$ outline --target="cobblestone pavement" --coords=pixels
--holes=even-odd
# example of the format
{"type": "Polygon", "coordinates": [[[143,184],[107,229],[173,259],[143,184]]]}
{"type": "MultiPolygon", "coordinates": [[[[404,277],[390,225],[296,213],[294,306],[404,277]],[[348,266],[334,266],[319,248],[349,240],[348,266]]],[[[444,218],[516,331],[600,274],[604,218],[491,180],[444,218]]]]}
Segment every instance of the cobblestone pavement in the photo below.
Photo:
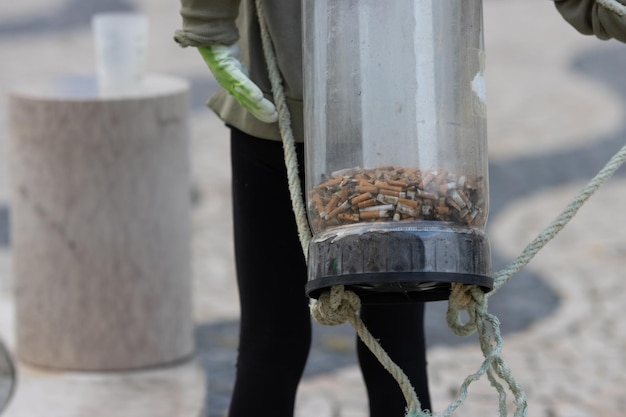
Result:
{"type": "MultiPolygon", "coordinates": [[[[570,199],[626,141],[626,47],[615,42],[603,42],[577,34],[560,19],[551,2],[535,0],[485,0],[491,205],[488,233],[492,244],[494,269],[503,267],[560,212],[570,199]]],[[[0,5],[0,230],[0,289],[3,300],[11,298],[8,172],[7,140],[7,93],[13,83],[34,78],[94,72],[88,19],[93,12],[105,10],[142,10],[151,18],[149,69],[180,76],[192,81],[192,132],[195,317],[197,324],[198,358],[207,376],[206,417],[222,417],[228,405],[236,355],[238,315],[232,254],[227,130],[202,104],[217,87],[199,58],[191,50],[180,50],[170,39],[178,23],[177,2],[162,2],[111,0],[24,0],[0,5]]],[[[529,415],[542,417],[617,416],[626,406],[626,326],[623,318],[626,302],[626,281],[621,273],[626,269],[626,170],[622,168],[588,203],[566,229],[490,300],[490,310],[500,318],[504,335],[504,358],[528,395],[529,415]]],[[[366,417],[367,400],[354,355],[354,331],[347,325],[332,327],[315,326],[313,349],[298,398],[297,417],[366,417]]],[[[445,301],[427,305],[428,356],[434,409],[440,413],[455,396],[463,379],[481,365],[481,354],[475,337],[461,338],[453,335],[445,325],[445,301]]],[[[454,414],[460,416],[497,416],[498,397],[484,380],[473,385],[465,405],[454,414]]],[[[0,332],[12,346],[11,334],[0,332]]],[[[3,306],[0,314],[10,315],[3,306]]]]}

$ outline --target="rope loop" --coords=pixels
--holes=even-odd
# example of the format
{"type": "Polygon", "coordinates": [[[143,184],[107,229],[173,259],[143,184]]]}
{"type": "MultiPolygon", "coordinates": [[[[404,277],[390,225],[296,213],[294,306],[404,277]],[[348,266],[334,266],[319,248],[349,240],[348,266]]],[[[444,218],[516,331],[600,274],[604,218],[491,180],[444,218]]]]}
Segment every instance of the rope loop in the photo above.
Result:
{"type": "Polygon", "coordinates": [[[343,285],[332,286],[330,291],[323,292],[317,301],[312,304],[311,308],[311,312],[316,321],[323,325],[340,325],[356,316],[361,304],[359,297],[353,291],[346,291],[343,285]]]}
{"type": "Polygon", "coordinates": [[[484,293],[478,286],[459,283],[452,283],[451,294],[449,298],[448,307],[446,318],[448,325],[453,332],[460,336],[468,336],[477,331],[477,322],[480,316],[479,312],[487,309],[487,299],[484,293]],[[461,317],[461,311],[467,311],[469,318],[466,323],[463,323],[461,317]]]}

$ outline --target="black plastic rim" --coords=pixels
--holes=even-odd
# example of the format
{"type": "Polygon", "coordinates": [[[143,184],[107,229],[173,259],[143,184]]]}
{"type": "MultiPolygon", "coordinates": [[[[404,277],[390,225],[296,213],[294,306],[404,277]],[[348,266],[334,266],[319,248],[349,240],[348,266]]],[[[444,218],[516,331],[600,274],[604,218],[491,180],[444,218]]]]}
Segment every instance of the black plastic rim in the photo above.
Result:
{"type": "Polygon", "coordinates": [[[323,277],[311,280],[305,286],[306,294],[310,297],[316,299],[325,291],[336,285],[344,285],[346,289],[354,292],[360,297],[363,304],[390,304],[435,301],[448,300],[452,283],[460,283],[468,285],[477,285],[487,294],[493,287],[493,279],[487,276],[466,274],[439,272],[388,272],[383,273],[347,274],[349,275],[323,277]]]}

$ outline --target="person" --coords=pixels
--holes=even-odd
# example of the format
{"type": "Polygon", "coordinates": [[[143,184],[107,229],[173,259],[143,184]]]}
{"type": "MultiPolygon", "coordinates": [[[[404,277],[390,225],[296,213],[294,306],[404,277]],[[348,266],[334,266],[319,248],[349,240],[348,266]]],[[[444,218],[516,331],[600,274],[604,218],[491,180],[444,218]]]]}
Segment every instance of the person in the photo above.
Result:
{"type": "MultiPolygon", "coordinates": [[[[264,411],[276,417],[293,417],[297,388],[305,367],[311,344],[311,317],[304,289],[307,278],[307,268],[298,236],[287,180],[283,149],[261,44],[260,32],[254,1],[242,1],[240,12],[238,0],[182,0],[183,27],[174,36],[179,45],[196,47],[220,83],[232,91],[222,88],[210,100],[209,105],[231,129],[232,196],[236,270],[240,304],[240,333],[236,374],[229,412],[230,417],[247,417],[264,411]],[[241,66],[241,61],[246,62],[250,74],[241,66]]],[[[391,305],[362,305],[360,316],[370,331],[411,380],[423,408],[430,409],[423,323],[424,304],[391,305]]],[[[282,76],[296,143],[302,184],[304,184],[303,165],[303,105],[300,1],[265,0],[263,4],[282,76]]],[[[362,342],[358,341],[356,351],[368,394],[371,417],[399,417],[405,414],[406,402],[397,383],[362,342]]]]}
{"type": "MultiPolygon", "coordinates": [[[[236,375],[229,412],[230,417],[246,417],[266,410],[276,417],[293,417],[297,388],[304,370],[311,343],[311,322],[307,298],[304,292],[307,274],[305,260],[299,241],[288,188],[283,149],[264,56],[256,8],[254,0],[181,0],[182,28],[176,31],[174,38],[182,47],[196,47],[222,88],[209,100],[209,105],[231,129],[232,196],[236,268],[241,312],[239,345],[236,375]]],[[[408,376],[415,389],[423,409],[431,409],[425,349],[423,303],[391,305],[362,305],[360,313],[362,320],[392,358],[408,376]]],[[[298,154],[301,180],[303,185],[303,105],[300,1],[263,0],[263,6],[281,74],[298,154]]],[[[406,404],[398,385],[361,341],[357,341],[357,356],[368,394],[370,417],[399,417],[404,415],[406,404]]],[[[602,39],[612,38],[625,39],[624,16],[604,9],[592,0],[556,0],[556,7],[566,20],[582,33],[593,34],[602,39]]]]}

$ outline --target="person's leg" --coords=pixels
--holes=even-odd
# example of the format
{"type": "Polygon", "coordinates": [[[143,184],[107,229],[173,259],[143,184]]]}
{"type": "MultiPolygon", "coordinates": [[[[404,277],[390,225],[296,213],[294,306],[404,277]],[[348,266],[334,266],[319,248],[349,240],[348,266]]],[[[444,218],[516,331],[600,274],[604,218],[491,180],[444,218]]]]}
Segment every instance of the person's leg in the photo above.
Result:
{"type": "Polygon", "coordinates": [[[282,143],[255,138],[233,128],[231,138],[232,179],[235,254],[241,309],[240,336],[236,379],[229,413],[229,417],[248,417],[256,415],[271,415],[275,417],[292,417],[297,387],[303,372],[310,347],[311,335],[310,314],[304,288],[306,281],[306,266],[298,236],[288,188],[282,143]]]}
{"type": "MultiPolygon", "coordinates": [[[[361,309],[361,317],[368,329],[379,341],[392,360],[406,373],[415,389],[423,409],[431,409],[427,375],[426,353],[424,333],[424,304],[419,302],[414,304],[380,305],[363,305],[361,309]]],[[[366,385],[369,399],[370,417],[404,417],[406,409],[406,401],[397,383],[360,339],[357,344],[359,362],[366,385]]]]}

